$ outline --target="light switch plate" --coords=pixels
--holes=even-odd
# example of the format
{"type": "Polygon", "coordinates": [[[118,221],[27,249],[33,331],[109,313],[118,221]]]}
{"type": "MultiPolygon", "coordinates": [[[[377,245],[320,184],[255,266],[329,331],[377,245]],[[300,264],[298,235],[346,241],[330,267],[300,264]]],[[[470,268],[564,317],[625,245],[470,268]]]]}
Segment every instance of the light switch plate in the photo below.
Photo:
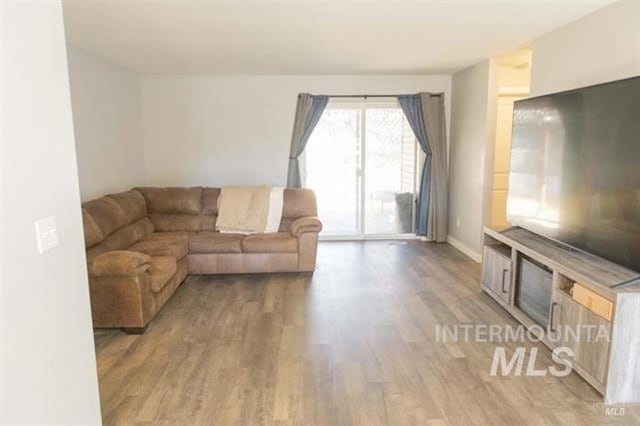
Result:
{"type": "Polygon", "coordinates": [[[58,246],[58,239],[55,216],[44,218],[35,222],[36,234],[39,252],[42,254],[58,246]]]}

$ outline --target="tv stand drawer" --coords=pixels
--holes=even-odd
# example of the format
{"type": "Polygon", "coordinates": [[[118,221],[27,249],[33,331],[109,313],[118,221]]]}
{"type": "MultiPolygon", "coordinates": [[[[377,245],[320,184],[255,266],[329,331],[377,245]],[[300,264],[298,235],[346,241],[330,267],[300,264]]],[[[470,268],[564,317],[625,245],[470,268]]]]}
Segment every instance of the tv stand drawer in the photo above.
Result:
{"type": "Polygon", "coordinates": [[[613,302],[594,292],[582,285],[576,282],[572,287],[571,294],[574,301],[606,320],[611,322],[613,309],[613,302]]]}

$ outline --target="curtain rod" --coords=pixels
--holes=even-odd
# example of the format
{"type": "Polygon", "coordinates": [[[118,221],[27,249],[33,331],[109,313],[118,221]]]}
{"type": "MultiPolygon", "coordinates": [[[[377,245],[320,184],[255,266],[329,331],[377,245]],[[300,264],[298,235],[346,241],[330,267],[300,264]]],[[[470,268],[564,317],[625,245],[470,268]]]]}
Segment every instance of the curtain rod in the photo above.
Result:
{"type": "MultiPolygon", "coordinates": [[[[328,96],[330,98],[365,98],[363,99],[372,98],[396,98],[400,96],[408,96],[406,95],[398,94],[394,94],[386,95],[378,94],[376,95],[325,95],[323,96],[328,96]]],[[[433,97],[439,97],[443,95],[443,93],[434,93],[430,94],[433,97]]]]}

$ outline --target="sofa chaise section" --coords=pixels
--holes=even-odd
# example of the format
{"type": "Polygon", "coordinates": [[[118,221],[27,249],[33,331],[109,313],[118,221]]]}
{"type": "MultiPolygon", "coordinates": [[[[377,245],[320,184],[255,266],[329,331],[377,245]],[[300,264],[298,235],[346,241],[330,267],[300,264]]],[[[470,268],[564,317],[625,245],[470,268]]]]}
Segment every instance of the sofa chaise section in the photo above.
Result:
{"type": "Polygon", "coordinates": [[[118,194],[115,194],[84,203],[82,211],[87,252],[88,269],[92,312],[94,327],[120,327],[132,332],[142,331],[187,275],[188,270],[185,249],[182,253],[177,247],[187,245],[186,237],[173,237],[165,242],[161,251],[159,247],[139,246],[154,233],[154,226],[147,216],[146,204],[143,196],[134,190],[118,194]]]}
{"type": "Polygon", "coordinates": [[[143,331],[149,322],[171,296],[188,274],[224,274],[282,272],[311,272],[315,269],[318,234],[323,227],[317,218],[315,195],[309,189],[285,189],[284,194],[283,213],[279,231],[275,233],[246,235],[215,232],[220,190],[216,188],[154,188],[144,187],[117,194],[112,194],[83,204],[83,216],[94,327],[119,327],[131,332],[143,331]]]}

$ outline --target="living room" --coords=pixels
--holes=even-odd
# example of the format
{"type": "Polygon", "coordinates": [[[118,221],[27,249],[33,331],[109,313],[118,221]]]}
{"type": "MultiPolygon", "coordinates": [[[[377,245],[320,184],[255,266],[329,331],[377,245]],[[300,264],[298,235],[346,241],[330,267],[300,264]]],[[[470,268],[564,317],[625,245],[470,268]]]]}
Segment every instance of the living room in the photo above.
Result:
{"type": "Polygon", "coordinates": [[[522,1],[279,1],[10,0],[2,3],[3,132],[1,157],[1,424],[640,424],[639,242],[640,182],[637,170],[640,102],[640,2],[636,0],[522,1]]]}

